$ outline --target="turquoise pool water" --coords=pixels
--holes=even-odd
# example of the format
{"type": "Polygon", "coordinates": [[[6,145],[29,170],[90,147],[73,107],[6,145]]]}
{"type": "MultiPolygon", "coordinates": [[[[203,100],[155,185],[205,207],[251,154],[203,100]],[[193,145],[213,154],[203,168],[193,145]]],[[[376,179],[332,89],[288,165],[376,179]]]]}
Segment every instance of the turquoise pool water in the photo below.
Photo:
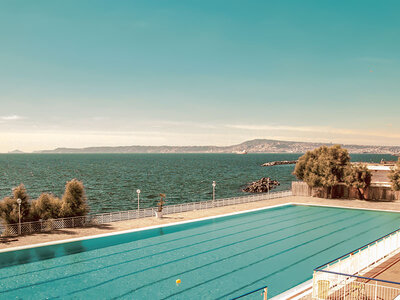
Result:
{"type": "Polygon", "coordinates": [[[265,285],[269,285],[268,296],[272,297],[311,278],[313,268],[367,243],[399,227],[400,214],[395,213],[320,207],[289,205],[236,215],[94,239],[10,252],[0,253],[0,298],[5,299],[40,299],[47,298],[100,299],[228,299],[265,285]],[[181,284],[176,285],[176,279],[181,279],[181,284]]]}

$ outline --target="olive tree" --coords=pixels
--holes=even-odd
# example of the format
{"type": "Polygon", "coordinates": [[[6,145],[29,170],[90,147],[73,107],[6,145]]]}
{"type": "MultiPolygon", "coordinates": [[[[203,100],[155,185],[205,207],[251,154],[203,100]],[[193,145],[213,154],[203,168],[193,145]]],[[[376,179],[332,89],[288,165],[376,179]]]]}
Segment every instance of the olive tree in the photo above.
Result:
{"type": "Polygon", "coordinates": [[[294,174],[297,178],[307,183],[311,187],[322,187],[326,189],[326,195],[332,197],[333,193],[333,187],[343,181],[345,168],[350,164],[350,157],[348,151],[339,145],[335,145],[331,147],[322,146],[311,151],[307,151],[299,160],[295,167],[294,174]]]}
{"type": "Polygon", "coordinates": [[[356,188],[358,192],[359,199],[363,200],[365,199],[364,195],[366,187],[367,189],[371,183],[372,174],[371,173],[368,169],[366,165],[360,164],[349,164],[345,170],[345,175],[344,180],[347,186],[356,188]]]}
{"type": "Polygon", "coordinates": [[[389,176],[389,178],[392,184],[392,189],[396,191],[400,191],[400,157],[396,165],[391,170],[389,176]]]}

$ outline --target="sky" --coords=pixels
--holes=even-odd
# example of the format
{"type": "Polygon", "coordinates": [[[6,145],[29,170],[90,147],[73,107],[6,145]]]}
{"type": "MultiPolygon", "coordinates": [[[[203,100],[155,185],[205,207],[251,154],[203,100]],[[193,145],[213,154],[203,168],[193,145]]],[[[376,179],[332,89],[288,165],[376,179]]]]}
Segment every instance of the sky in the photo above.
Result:
{"type": "Polygon", "coordinates": [[[400,32],[400,1],[305,0],[301,1],[205,0],[124,1],[80,0],[59,1],[1,0],[0,5],[0,152],[15,150],[30,151],[60,147],[115,146],[124,145],[230,145],[257,138],[354,144],[400,145],[400,32]]]}

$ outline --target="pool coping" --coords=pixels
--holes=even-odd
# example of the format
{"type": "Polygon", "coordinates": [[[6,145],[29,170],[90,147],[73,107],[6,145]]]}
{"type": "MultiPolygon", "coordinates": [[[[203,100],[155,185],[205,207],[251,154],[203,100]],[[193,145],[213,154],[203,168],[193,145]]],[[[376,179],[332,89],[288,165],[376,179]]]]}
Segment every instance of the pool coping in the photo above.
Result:
{"type": "Polygon", "coordinates": [[[47,242],[13,247],[10,248],[0,249],[0,253],[16,251],[20,250],[29,249],[67,243],[104,237],[147,230],[178,225],[201,221],[205,220],[214,219],[246,213],[251,212],[270,209],[273,208],[293,205],[302,206],[329,207],[334,208],[352,209],[359,210],[375,211],[400,213],[400,211],[393,210],[389,210],[366,208],[360,208],[344,206],[317,204],[307,203],[291,202],[287,203],[280,204],[264,207],[258,208],[235,212],[219,215],[193,219],[194,220],[189,220],[157,225],[150,226],[124,230],[101,234],[80,237],[47,242]]]}
{"type": "Polygon", "coordinates": [[[10,248],[0,249],[0,253],[29,249],[54,245],[73,242],[92,239],[105,237],[135,232],[154,229],[163,227],[167,227],[184,224],[200,221],[212,219],[216,219],[224,217],[262,210],[266,210],[272,208],[294,205],[297,205],[293,203],[285,203],[271,206],[264,207],[247,210],[219,215],[200,218],[189,220],[170,223],[137,228],[101,234],[86,236],[74,238],[60,240],[28,245],[19,246],[10,248]]]}
{"type": "Polygon", "coordinates": [[[313,284],[313,280],[312,278],[310,279],[305,281],[296,286],[293,287],[271,298],[270,300],[280,300],[291,299],[295,300],[296,299],[300,299],[306,295],[306,293],[305,292],[311,288],[312,288],[313,284]]]}

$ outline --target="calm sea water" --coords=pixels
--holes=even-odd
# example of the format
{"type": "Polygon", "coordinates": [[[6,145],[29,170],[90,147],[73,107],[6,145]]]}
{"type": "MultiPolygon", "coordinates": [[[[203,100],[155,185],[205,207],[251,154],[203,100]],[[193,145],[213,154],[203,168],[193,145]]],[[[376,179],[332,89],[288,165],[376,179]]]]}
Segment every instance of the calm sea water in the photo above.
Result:
{"type": "MultiPolygon", "coordinates": [[[[267,167],[261,167],[262,163],[280,160],[295,160],[302,154],[250,154],[246,155],[224,154],[0,154],[0,199],[11,193],[11,189],[19,184],[24,183],[31,198],[37,198],[41,192],[52,192],[58,196],[62,195],[66,181],[76,178],[84,182],[90,207],[92,212],[102,212],[120,210],[133,209],[137,207],[136,189],[141,189],[141,199],[142,207],[154,206],[158,198],[159,193],[166,193],[168,204],[194,201],[210,200],[212,196],[212,188],[211,184],[214,179],[217,183],[216,194],[217,198],[247,195],[240,190],[248,183],[267,176],[277,180],[282,184],[276,190],[290,189],[290,184],[295,178],[292,174],[294,166],[290,165],[267,167]]],[[[397,160],[393,156],[385,155],[357,154],[352,156],[352,160],[357,161],[379,162],[383,158],[387,160],[397,160]]]]}

